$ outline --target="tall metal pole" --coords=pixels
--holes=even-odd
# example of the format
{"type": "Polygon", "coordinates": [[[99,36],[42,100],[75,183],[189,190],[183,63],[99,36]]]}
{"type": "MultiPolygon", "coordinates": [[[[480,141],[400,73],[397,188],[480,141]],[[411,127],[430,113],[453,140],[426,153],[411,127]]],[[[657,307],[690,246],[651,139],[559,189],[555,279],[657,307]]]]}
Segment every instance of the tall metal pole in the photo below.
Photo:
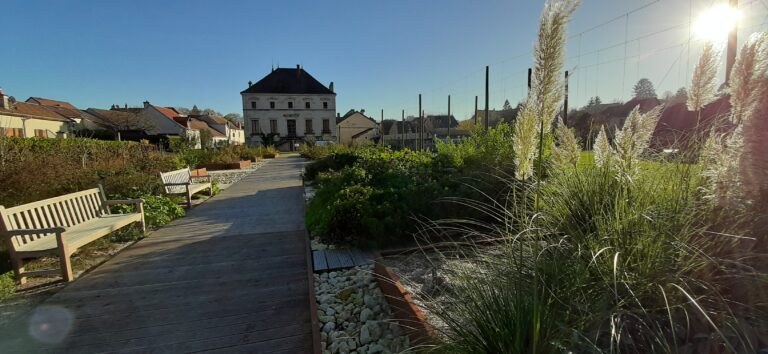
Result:
{"type": "Polygon", "coordinates": [[[527,85],[529,92],[531,88],[532,74],[532,68],[528,68],[528,69],[527,85]]]}
{"type": "Polygon", "coordinates": [[[478,117],[478,96],[475,96],[475,101],[474,118],[474,123],[475,127],[477,125],[478,117]]]}
{"type": "Polygon", "coordinates": [[[489,66],[486,66],[485,85],[485,108],[484,127],[487,132],[489,128],[489,66]]]}
{"type": "Polygon", "coordinates": [[[401,137],[402,143],[401,148],[405,148],[405,116],[404,109],[402,110],[401,127],[401,137]]]}
{"type": "Polygon", "coordinates": [[[380,135],[380,144],[383,148],[384,144],[384,129],[383,123],[384,117],[384,111],[385,110],[381,109],[380,124],[380,129],[379,127],[380,135]]]}
{"type": "MultiPolygon", "coordinates": [[[[728,84],[730,80],[731,72],[736,60],[737,53],[738,31],[738,23],[736,23],[733,28],[729,34],[728,38],[727,51],[726,64],[725,83],[728,84]]],[[[738,9],[738,0],[730,0],[730,7],[734,9],[738,9]]]]}
{"type": "Polygon", "coordinates": [[[569,71],[565,70],[564,91],[564,98],[563,119],[563,124],[568,125],[567,123],[568,117],[568,110],[569,88],[569,71]]]}
{"type": "Polygon", "coordinates": [[[418,137],[419,135],[419,140],[417,144],[418,148],[418,150],[422,150],[423,144],[423,127],[424,127],[423,123],[422,102],[422,96],[423,95],[419,94],[419,130],[418,137]]]}
{"type": "Polygon", "coordinates": [[[448,95],[448,107],[447,126],[447,139],[450,140],[450,136],[451,116],[451,97],[452,96],[448,95]]]}

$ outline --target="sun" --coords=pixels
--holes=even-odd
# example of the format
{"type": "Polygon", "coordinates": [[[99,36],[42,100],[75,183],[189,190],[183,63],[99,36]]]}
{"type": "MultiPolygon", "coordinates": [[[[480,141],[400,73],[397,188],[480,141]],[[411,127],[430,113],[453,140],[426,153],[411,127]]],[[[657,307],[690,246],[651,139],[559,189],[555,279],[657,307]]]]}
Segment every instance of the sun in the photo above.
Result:
{"type": "Polygon", "coordinates": [[[698,38],[715,43],[722,43],[726,41],[731,30],[735,28],[742,16],[741,12],[737,9],[724,4],[720,4],[712,7],[701,14],[693,26],[694,32],[698,38]]]}

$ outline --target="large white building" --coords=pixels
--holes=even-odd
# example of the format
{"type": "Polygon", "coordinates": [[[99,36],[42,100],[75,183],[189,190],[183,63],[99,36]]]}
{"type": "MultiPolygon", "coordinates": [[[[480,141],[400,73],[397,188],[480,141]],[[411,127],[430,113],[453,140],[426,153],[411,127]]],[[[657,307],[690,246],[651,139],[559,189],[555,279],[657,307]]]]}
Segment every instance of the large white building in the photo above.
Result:
{"type": "Polygon", "coordinates": [[[298,66],[294,68],[277,68],[255,84],[249,83],[249,87],[241,92],[245,127],[246,142],[250,145],[260,146],[271,141],[279,149],[285,151],[294,150],[296,145],[304,142],[321,141],[335,141],[336,95],[333,91],[333,82],[327,87],[319,82],[302,68],[298,66]]]}

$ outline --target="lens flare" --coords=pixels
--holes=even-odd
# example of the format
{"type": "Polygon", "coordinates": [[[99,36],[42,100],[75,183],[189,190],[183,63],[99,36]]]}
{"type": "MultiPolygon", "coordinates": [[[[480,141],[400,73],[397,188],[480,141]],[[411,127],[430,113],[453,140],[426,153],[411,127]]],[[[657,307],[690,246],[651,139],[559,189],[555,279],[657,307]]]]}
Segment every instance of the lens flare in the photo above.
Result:
{"type": "Polygon", "coordinates": [[[693,26],[694,32],[698,38],[715,43],[723,43],[727,41],[728,35],[737,25],[742,16],[741,12],[737,9],[724,4],[720,4],[712,7],[701,14],[693,26]]]}

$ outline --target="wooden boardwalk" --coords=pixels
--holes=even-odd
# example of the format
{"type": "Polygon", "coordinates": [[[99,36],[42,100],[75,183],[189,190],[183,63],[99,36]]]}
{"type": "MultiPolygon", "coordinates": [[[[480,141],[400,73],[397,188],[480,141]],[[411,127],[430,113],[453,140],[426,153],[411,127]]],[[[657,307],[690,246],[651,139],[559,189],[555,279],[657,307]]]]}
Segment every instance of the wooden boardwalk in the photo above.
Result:
{"type": "Polygon", "coordinates": [[[75,353],[117,352],[126,353],[168,353],[217,351],[255,353],[312,353],[312,332],[309,276],[311,272],[304,227],[303,190],[300,177],[303,161],[297,157],[272,161],[212,199],[189,212],[187,216],[155,232],[57,293],[40,306],[22,323],[13,324],[13,328],[0,328],[1,352],[20,353],[45,351],[75,353]]]}

